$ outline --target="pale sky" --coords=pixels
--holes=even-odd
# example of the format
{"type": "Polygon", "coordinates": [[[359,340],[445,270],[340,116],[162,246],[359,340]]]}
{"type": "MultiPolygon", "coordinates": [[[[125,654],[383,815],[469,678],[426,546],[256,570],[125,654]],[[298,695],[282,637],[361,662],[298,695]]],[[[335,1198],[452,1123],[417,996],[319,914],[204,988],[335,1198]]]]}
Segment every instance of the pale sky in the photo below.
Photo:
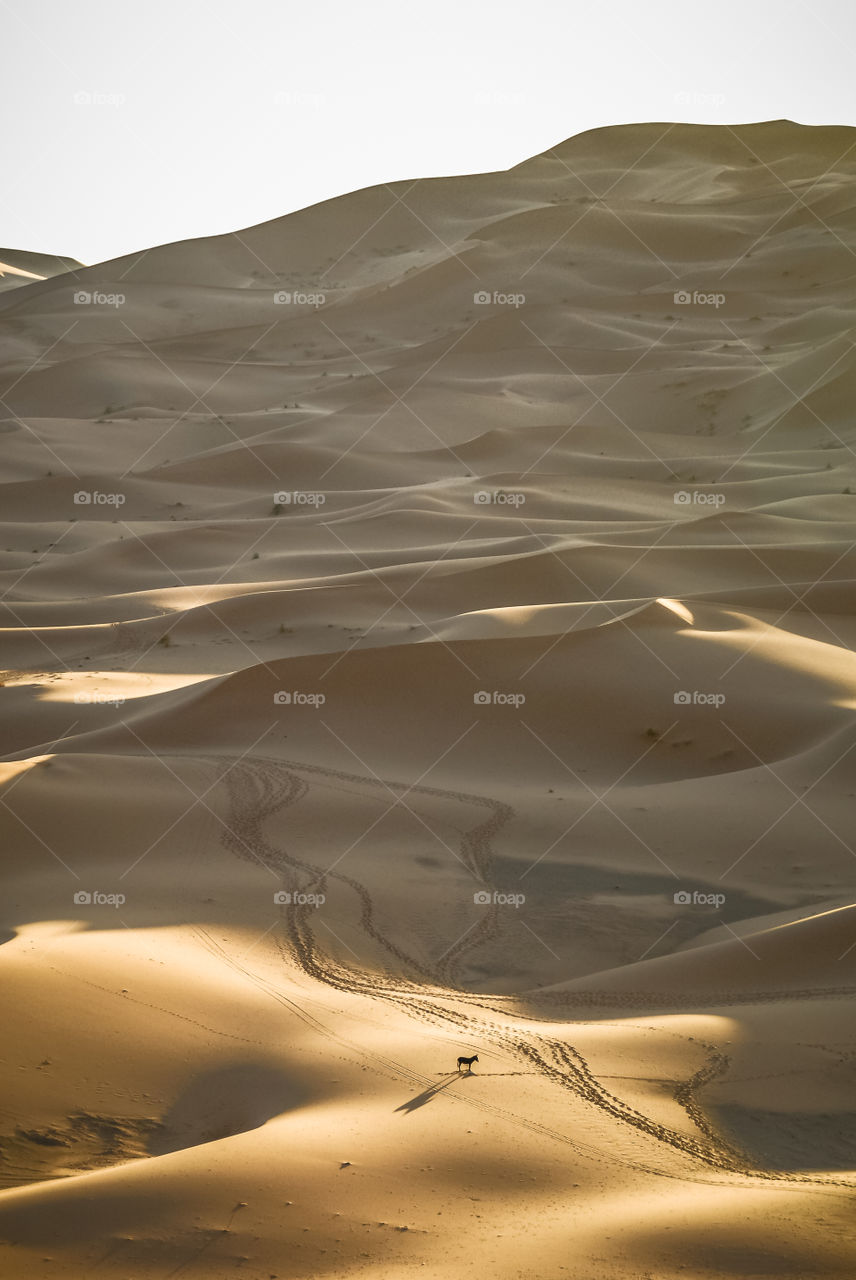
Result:
{"type": "Polygon", "coordinates": [[[0,246],[73,256],[90,263],[172,240],[239,229],[339,194],[383,181],[506,168],[572,135],[597,126],[635,121],[741,122],[786,117],[806,123],[856,124],[856,7],[851,0],[726,0],[715,5],[694,0],[447,0],[418,4],[400,0],[0,0],[2,186],[0,190],[0,246]]]}

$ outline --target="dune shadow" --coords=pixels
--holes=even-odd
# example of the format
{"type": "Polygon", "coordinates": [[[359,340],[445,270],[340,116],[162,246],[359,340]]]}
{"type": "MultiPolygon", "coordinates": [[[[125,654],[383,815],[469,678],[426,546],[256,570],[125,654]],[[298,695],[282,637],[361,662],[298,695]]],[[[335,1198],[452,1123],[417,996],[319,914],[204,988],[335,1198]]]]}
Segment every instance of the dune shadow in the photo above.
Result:
{"type": "Polygon", "coordinates": [[[55,1247],[89,1245],[93,1238],[93,1221],[99,1222],[104,1232],[139,1232],[141,1221],[151,1226],[163,1224],[167,1216],[166,1208],[153,1197],[142,1196],[139,1189],[124,1192],[114,1186],[106,1190],[96,1186],[88,1191],[84,1212],[79,1197],[65,1178],[41,1191],[39,1196],[26,1200],[15,1194],[0,1198],[0,1240],[8,1244],[43,1247],[48,1235],[55,1247]]]}
{"type": "Polygon", "coordinates": [[[728,1138],[737,1145],[759,1168],[788,1173],[819,1171],[853,1171],[856,1167],[856,1112],[826,1112],[790,1111],[776,1112],[730,1104],[719,1103],[706,1107],[728,1138]]]}
{"type": "Polygon", "coordinates": [[[239,1064],[210,1071],[195,1078],[175,1100],[148,1143],[148,1154],[157,1156],[257,1129],[274,1117],[303,1105],[311,1096],[310,1088],[274,1068],[256,1064],[239,1064]]]}

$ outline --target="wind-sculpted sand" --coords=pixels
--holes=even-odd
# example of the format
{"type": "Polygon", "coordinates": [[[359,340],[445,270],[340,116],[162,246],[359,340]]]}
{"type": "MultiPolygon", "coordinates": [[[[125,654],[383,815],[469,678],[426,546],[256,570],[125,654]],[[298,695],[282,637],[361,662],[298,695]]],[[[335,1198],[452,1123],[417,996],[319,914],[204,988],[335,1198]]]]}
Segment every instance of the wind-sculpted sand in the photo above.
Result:
{"type": "Polygon", "coordinates": [[[744,126],[633,125],[580,135],[505,173],[384,184],[227,236],[163,246],[100,265],[0,250],[2,488],[0,794],[5,889],[0,932],[4,1050],[0,1057],[0,1274],[22,1279],[403,1276],[627,1280],[852,1276],[856,1263],[852,1223],[856,1170],[856,909],[853,904],[856,504],[852,411],[856,130],[779,122],[744,126]]]}

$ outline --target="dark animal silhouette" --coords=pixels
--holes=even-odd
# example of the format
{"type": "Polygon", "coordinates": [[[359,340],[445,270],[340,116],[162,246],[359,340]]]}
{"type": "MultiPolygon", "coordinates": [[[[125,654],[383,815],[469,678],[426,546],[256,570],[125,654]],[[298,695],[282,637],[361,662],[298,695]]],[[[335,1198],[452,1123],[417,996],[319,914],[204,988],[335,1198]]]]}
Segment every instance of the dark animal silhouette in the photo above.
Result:
{"type": "Polygon", "coordinates": [[[466,1065],[470,1074],[472,1071],[472,1064],[479,1061],[478,1055],[474,1055],[471,1057],[458,1056],[457,1063],[458,1071],[461,1070],[462,1065],[466,1065]]]}

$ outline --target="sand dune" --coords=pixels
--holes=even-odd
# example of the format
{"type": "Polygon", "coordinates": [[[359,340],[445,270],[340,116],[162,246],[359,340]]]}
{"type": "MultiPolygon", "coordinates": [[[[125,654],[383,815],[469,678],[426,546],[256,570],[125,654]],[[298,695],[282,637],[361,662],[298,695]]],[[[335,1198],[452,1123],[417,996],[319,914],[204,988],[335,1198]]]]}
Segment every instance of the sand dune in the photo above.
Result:
{"type": "Polygon", "coordinates": [[[28,284],[32,281],[41,280],[68,272],[72,272],[83,266],[76,259],[59,257],[45,254],[0,248],[0,291],[16,288],[28,284]]]}
{"type": "MultiPolygon", "coordinates": [[[[631,972],[649,1004],[658,988],[698,993],[707,990],[732,995],[739,992],[793,990],[795,986],[835,990],[849,980],[852,989],[856,989],[856,961],[852,957],[856,935],[856,918],[853,907],[842,907],[755,932],[751,932],[667,956],[640,962],[631,972]]],[[[628,974],[624,968],[590,976],[582,983],[584,990],[596,985],[605,992],[624,989],[628,974]]],[[[562,989],[574,990],[573,984],[562,989]]]]}
{"type": "Polygon", "coordinates": [[[0,950],[6,1053],[0,1056],[0,1272],[18,1277],[306,1276],[491,1275],[595,1278],[852,1275],[856,952],[851,799],[856,795],[852,288],[856,132],[777,121],[746,126],[634,125],[582,134],[503,173],[382,184],[233,234],[157,247],[100,265],[0,249],[0,428],[2,432],[0,818],[5,875],[0,950]]]}

